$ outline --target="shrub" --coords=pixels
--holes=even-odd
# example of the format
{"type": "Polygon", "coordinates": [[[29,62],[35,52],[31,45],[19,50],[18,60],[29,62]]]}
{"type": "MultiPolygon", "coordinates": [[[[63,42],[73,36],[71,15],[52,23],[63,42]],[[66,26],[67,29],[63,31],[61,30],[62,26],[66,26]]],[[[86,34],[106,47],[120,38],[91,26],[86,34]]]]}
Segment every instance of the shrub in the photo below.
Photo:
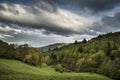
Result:
{"type": "Polygon", "coordinates": [[[59,64],[55,66],[55,70],[61,73],[63,73],[64,70],[61,64],[59,64]]]}

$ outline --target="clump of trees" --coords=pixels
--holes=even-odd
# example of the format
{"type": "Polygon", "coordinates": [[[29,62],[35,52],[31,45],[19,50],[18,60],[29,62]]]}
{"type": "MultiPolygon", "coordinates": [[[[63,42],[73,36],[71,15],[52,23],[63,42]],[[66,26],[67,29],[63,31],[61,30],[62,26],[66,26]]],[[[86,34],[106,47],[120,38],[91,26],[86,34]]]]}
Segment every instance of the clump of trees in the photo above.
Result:
{"type": "Polygon", "coordinates": [[[13,44],[9,44],[0,40],[0,58],[15,59],[22,61],[31,65],[36,65],[34,66],[39,65],[41,66],[42,62],[42,57],[40,52],[39,52],[34,48],[30,47],[26,44],[22,45],[18,45],[20,46],[13,44]]]}
{"type": "Polygon", "coordinates": [[[41,67],[41,62],[42,64],[40,53],[35,49],[30,49],[28,52],[28,53],[23,60],[23,61],[32,65],[40,65],[41,67]]]}

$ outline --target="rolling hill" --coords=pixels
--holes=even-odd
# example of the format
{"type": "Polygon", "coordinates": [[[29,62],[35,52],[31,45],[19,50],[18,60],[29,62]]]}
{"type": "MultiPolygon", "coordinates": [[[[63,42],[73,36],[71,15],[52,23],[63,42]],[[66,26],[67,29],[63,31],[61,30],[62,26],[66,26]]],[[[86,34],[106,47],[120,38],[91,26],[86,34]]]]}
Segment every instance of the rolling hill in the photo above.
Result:
{"type": "Polygon", "coordinates": [[[105,34],[104,34],[94,38],[88,41],[84,39],[82,42],[79,42],[75,41],[75,43],[72,43],[66,46],[61,47],[61,48],[45,52],[45,54],[48,54],[45,57],[47,63],[54,66],[55,65],[59,66],[60,67],[59,71],[62,71],[61,67],[62,68],[66,71],[84,72],[92,72],[105,75],[106,76],[110,77],[116,80],[120,80],[120,47],[120,32],[116,32],[112,33],[113,32],[105,34]]]}
{"type": "Polygon", "coordinates": [[[35,48],[39,51],[42,52],[44,52],[55,49],[56,47],[59,48],[69,44],[65,43],[56,43],[54,44],[49,45],[47,46],[35,48]]]}

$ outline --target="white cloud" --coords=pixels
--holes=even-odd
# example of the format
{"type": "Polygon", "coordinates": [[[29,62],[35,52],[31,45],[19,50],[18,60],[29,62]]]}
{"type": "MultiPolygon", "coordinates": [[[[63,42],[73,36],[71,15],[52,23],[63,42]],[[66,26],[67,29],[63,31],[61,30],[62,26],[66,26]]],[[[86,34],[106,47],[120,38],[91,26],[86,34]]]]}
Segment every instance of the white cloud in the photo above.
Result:
{"type": "Polygon", "coordinates": [[[4,34],[0,33],[0,39],[3,39],[7,37],[7,38],[10,37],[14,37],[12,35],[4,34]]]}
{"type": "Polygon", "coordinates": [[[22,33],[23,31],[20,29],[15,28],[8,26],[10,25],[0,23],[0,38],[4,39],[2,38],[14,37],[13,35],[22,33]]]}
{"type": "Polygon", "coordinates": [[[7,33],[7,32],[11,32],[11,31],[15,33],[13,34],[17,34],[22,32],[22,30],[13,28],[9,26],[4,24],[5,25],[0,25],[0,31],[3,31],[7,33]]]}

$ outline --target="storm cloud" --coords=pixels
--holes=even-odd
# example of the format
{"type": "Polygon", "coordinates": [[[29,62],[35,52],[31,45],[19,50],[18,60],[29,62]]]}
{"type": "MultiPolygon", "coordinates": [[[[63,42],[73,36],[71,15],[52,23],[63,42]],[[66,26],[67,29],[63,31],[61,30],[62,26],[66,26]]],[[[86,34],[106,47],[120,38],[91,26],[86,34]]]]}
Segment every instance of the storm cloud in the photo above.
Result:
{"type": "Polygon", "coordinates": [[[86,8],[88,10],[89,9],[94,12],[98,12],[111,9],[115,7],[116,5],[120,5],[120,0],[53,0],[57,3],[64,4],[62,3],[67,4],[73,6],[77,6],[77,8],[79,8],[81,10],[86,11],[86,8]]]}
{"type": "Polygon", "coordinates": [[[102,19],[103,23],[109,26],[116,28],[120,28],[120,12],[118,13],[116,13],[113,17],[107,16],[106,16],[102,19]]]}

